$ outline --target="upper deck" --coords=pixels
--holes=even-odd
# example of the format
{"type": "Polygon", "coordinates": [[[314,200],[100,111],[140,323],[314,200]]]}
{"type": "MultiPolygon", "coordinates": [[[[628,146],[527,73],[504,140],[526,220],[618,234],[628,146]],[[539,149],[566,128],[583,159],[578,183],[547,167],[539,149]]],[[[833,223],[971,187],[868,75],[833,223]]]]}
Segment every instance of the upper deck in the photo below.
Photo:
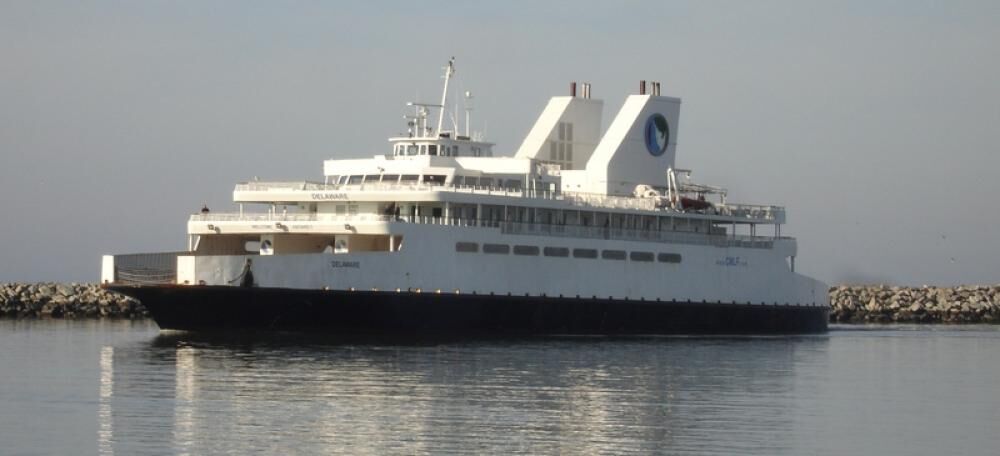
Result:
{"type": "Polygon", "coordinates": [[[451,124],[445,128],[449,81],[454,72],[453,60],[445,69],[445,84],[440,104],[409,102],[414,111],[407,118],[407,132],[389,138],[389,153],[364,159],[332,159],[324,162],[325,181],[260,182],[256,180],[236,185],[232,197],[240,206],[239,214],[196,214],[189,223],[189,234],[219,234],[220,223],[238,232],[253,233],[260,229],[286,231],[285,220],[320,223],[301,228],[313,231],[338,231],[337,222],[360,217],[380,223],[429,218],[476,226],[504,223],[571,227],[568,232],[611,229],[633,229],[643,233],[658,232],[700,236],[736,236],[741,230],[755,238],[757,225],[773,225],[775,240],[787,218],[783,206],[728,203],[724,189],[689,182],[690,171],[675,169],[680,99],[661,95],[658,83],[640,84],[639,94],[629,96],[609,126],[602,132],[602,101],[590,99],[590,84],[585,84],[579,97],[573,83],[570,95],[551,99],[513,156],[494,156],[491,143],[470,128],[471,95],[466,91],[464,135],[460,125],[458,107],[450,114],[451,124]],[[244,204],[267,204],[266,212],[246,213],[244,204]],[[431,125],[431,110],[437,110],[437,125],[431,125]]]}
{"type": "Polygon", "coordinates": [[[234,201],[241,203],[261,203],[278,205],[341,201],[372,202],[442,202],[476,204],[494,204],[554,209],[576,208],[612,212],[626,212],[651,215],[682,214],[687,217],[711,220],[715,222],[742,224],[785,224],[785,210],[782,206],[719,203],[697,210],[676,209],[663,204],[663,198],[643,198],[579,192],[562,192],[525,188],[430,183],[432,182],[392,183],[374,182],[355,184],[330,184],[306,181],[288,182],[250,182],[238,184],[234,191],[234,201]]]}

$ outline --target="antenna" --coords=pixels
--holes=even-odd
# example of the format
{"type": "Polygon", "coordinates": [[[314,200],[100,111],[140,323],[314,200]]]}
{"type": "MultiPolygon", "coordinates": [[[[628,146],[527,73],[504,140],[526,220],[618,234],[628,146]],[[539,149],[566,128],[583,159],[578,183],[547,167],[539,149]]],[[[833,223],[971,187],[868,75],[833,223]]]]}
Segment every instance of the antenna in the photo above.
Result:
{"type": "MultiPolygon", "coordinates": [[[[443,108],[441,105],[413,102],[408,102],[406,106],[413,106],[415,109],[415,113],[412,117],[415,121],[417,130],[420,132],[419,137],[425,137],[433,131],[433,128],[427,125],[428,108],[441,108],[443,113],[443,108]]],[[[404,115],[404,118],[410,118],[410,117],[404,115]]]]}
{"type": "Polygon", "coordinates": [[[473,98],[471,91],[466,91],[464,95],[465,101],[465,136],[471,138],[470,133],[470,121],[471,111],[473,110],[473,106],[472,102],[473,98]]]}
{"type": "Polygon", "coordinates": [[[448,87],[451,76],[455,73],[454,64],[455,57],[453,57],[449,60],[447,68],[445,67],[444,85],[440,107],[441,105],[437,127],[437,133],[435,136],[440,136],[442,125],[444,121],[444,116],[447,99],[448,87]]]}

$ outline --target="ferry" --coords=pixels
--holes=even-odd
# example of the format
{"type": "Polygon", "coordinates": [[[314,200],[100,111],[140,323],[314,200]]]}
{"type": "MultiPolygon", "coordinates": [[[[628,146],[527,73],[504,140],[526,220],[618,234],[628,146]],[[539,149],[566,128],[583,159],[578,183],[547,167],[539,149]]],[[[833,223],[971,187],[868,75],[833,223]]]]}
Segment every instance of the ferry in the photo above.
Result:
{"type": "Polygon", "coordinates": [[[449,86],[455,73],[454,58],[444,68],[444,89],[439,103],[407,102],[405,132],[389,138],[386,153],[366,159],[333,159],[323,162],[323,180],[284,182],[252,180],[234,186],[234,212],[222,213],[204,208],[187,221],[188,245],[186,251],[102,256],[102,286],[139,299],[162,330],[308,330],[339,334],[395,335],[412,334],[569,335],[807,333],[826,332],[829,308],[826,284],[796,272],[797,240],[781,234],[787,211],[781,206],[730,203],[725,188],[692,182],[690,170],[675,167],[681,99],[661,95],[659,82],[642,81],[602,132],[603,101],[591,98],[591,84],[571,82],[568,96],[552,96],[516,152],[500,156],[482,134],[471,130],[472,94],[462,93],[464,113],[450,107],[449,86]]]}

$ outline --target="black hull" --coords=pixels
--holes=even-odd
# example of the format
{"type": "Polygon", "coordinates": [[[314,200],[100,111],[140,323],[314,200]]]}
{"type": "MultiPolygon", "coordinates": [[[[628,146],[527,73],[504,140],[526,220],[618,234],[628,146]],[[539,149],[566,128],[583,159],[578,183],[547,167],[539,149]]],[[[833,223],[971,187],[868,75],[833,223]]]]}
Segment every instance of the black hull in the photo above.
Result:
{"type": "Polygon", "coordinates": [[[161,329],[191,330],[261,329],[303,331],[319,331],[330,334],[483,334],[506,335],[559,334],[590,335],[642,334],[793,334],[818,333],[827,331],[828,311],[827,307],[612,300],[606,299],[506,296],[401,292],[285,289],[281,288],[244,288],[224,286],[144,286],[104,285],[107,289],[134,297],[145,306],[161,329]]]}

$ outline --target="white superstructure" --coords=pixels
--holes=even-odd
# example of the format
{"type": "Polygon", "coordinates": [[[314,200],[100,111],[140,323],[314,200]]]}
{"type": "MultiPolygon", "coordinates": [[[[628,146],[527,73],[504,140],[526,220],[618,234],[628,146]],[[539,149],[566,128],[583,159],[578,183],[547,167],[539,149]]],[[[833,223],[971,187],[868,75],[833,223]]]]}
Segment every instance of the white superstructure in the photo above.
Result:
{"type": "Polygon", "coordinates": [[[601,133],[602,102],[590,98],[590,84],[572,85],[570,96],[552,97],[514,156],[494,156],[493,145],[469,129],[469,113],[448,112],[448,84],[455,70],[450,61],[445,70],[445,88],[440,104],[409,103],[406,134],[390,138],[386,154],[367,159],[326,160],[323,181],[274,182],[252,181],[236,185],[233,197],[240,210],[232,213],[205,212],[192,215],[188,223],[189,250],[181,253],[105,256],[101,280],[107,283],[157,280],[186,285],[236,285],[249,268],[256,287],[576,297],[776,305],[827,306],[827,287],[822,283],[795,273],[796,240],[780,235],[786,212],[781,207],[731,204],[722,189],[689,182],[690,171],[675,168],[680,99],[660,95],[659,84],[642,82],[639,94],[630,95],[605,132],[601,133]]]}

